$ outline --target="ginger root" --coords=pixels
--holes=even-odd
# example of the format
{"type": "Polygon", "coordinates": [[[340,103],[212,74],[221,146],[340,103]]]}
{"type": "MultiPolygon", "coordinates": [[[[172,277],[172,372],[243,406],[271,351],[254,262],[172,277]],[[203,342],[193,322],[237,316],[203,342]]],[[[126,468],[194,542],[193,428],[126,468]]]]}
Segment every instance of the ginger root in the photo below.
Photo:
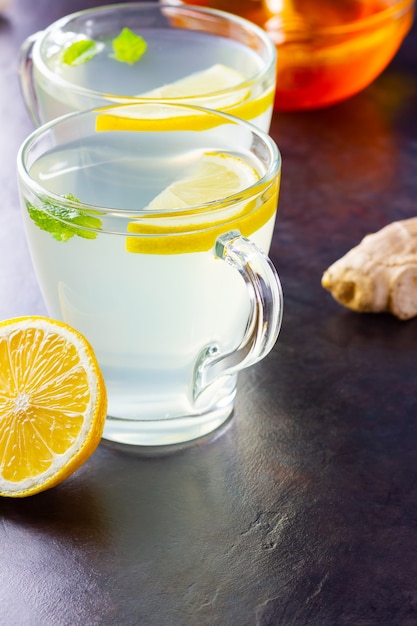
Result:
{"type": "Polygon", "coordinates": [[[417,315],[417,217],[394,222],[375,233],[365,236],[361,242],[329,267],[322,276],[322,286],[329,291],[339,303],[357,312],[388,312],[403,320],[409,319],[417,315]]]}

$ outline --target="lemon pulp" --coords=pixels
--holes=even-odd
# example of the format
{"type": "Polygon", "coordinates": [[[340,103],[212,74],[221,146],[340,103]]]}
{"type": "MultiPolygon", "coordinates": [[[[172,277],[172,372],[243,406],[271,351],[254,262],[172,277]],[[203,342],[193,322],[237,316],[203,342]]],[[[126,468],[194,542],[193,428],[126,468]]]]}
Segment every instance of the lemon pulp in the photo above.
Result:
{"type": "Polygon", "coordinates": [[[72,473],[93,453],[99,442],[103,431],[107,405],[107,396],[103,378],[92,348],[82,335],[64,323],[36,316],[0,321],[0,495],[19,497],[30,495],[56,485],[72,473]]]}

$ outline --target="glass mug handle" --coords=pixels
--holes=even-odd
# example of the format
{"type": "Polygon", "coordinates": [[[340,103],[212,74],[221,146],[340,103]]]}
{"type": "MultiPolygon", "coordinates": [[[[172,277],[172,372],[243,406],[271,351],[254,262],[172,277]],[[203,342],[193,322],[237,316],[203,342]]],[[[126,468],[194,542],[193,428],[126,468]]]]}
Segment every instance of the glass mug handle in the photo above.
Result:
{"type": "Polygon", "coordinates": [[[220,377],[237,373],[240,370],[254,364],[266,356],[274,346],[281,327],[283,311],[283,297],[281,284],[277,273],[268,256],[255,244],[241,235],[239,231],[230,231],[218,237],[215,248],[216,256],[235,268],[240,273],[244,280],[248,291],[250,302],[250,313],[244,338],[238,347],[231,353],[221,354],[217,346],[208,346],[201,354],[196,366],[194,382],[194,397],[195,401],[206,388],[220,377]]]}
{"type": "Polygon", "coordinates": [[[21,90],[26,107],[35,126],[40,126],[41,123],[40,118],[37,97],[34,87],[33,66],[33,59],[32,55],[33,47],[40,33],[35,33],[24,40],[19,52],[18,69],[19,81],[21,90]]]}

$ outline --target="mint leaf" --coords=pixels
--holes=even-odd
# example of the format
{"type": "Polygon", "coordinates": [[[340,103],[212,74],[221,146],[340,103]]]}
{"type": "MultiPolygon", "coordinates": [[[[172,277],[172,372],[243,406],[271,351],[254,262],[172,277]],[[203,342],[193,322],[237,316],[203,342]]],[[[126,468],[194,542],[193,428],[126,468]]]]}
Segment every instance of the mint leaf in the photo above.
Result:
{"type": "Polygon", "coordinates": [[[90,60],[100,52],[101,48],[98,43],[90,39],[83,39],[74,42],[65,48],[64,49],[61,58],[62,63],[72,66],[78,66],[90,60]]]}
{"type": "Polygon", "coordinates": [[[110,55],[118,61],[132,64],[139,60],[145,52],[147,48],[147,43],[141,36],[137,35],[128,28],[125,27],[117,37],[112,42],[114,54],[110,55]]]}
{"type": "MultiPolygon", "coordinates": [[[[86,229],[90,229],[101,230],[101,220],[93,216],[84,214],[78,212],[73,208],[55,205],[46,200],[41,206],[35,206],[26,200],[26,206],[30,217],[40,229],[48,232],[58,241],[64,242],[76,235],[88,239],[96,239],[97,233],[86,229]]],[[[62,196],[74,202],[81,202],[71,194],[62,196]]]]}

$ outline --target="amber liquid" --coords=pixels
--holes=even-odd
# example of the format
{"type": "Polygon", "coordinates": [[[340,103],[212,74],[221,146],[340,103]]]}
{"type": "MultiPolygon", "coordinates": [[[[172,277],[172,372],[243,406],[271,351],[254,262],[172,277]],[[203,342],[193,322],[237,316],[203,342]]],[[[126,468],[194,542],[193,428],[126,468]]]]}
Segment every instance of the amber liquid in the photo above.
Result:
{"type": "Polygon", "coordinates": [[[240,15],[256,23],[268,32],[278,49],[277,85],[275,101],[275,109],[290,110],[316,108],[335,103],[358,92],[371,83],[393,58],[412,23],[413,15],[411,10],[400,12],[386,19],[379,19],[377,15],[393,6],[391,0],[292,0],[290,9],[285,7],[285,0],[193,0],[187,3],[219,9],[240,15]]]}

